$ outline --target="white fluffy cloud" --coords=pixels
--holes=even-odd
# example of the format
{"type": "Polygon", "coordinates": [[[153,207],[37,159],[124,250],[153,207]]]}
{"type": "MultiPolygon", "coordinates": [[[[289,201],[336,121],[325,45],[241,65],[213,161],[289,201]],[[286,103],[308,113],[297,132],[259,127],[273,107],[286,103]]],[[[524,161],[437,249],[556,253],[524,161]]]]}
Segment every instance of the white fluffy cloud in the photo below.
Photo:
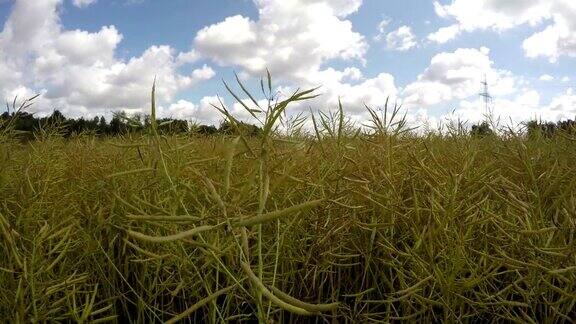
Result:
{"type": "MultiPolygon", "coordinates": [[[[542,103],[539,93],[531,89],[523,91],[511,98],[497,98],[492,104],[492,118],[502,126],[508,125],[515,127],[523,123],[533,120],[554,121],[558,120],[573,119],[576,115],[576,97],[572,89],[568,89],[565,93],[557,95],[547,104],[542,103]]],[[[456,117],[471,123],[477,123],[486,119],[486,115],[482,108],[484,103],[479,99],[471,100],[467,99],[460,102],[452,117],[456,117]]]]}
{"type": "Polygon", "coordinates": [[[454,0],[444,5],[437,1],[434,2],[434,7],[437,15],[442,18],[451,18],[456,20],[456,24],[463,31],[473,31],[477,29],[492,29],[497,31],[501,31],[512,28],[525,23],[536,24],[547,18],[550,18],[551,3],[566,0],[479,0],[475,1],[463,0],[454,0]]]}
{"type": "Polygon", "coordinates": [[[82,8],[80,7],[85,7],[90,5],[96,2],[98,0],[72,0],[73,5],[82,8]]]}
{"type": "Polygon", "coordinates": [[[478,29],[483,30],[490,29],[498,32],[510,29],[518,26],[527,24],[533,26],[547,24],[544,29],[535,33],[524,41],[523,47],[527,56],[532,58],[539,57],[545,57],[554,62],[561,56],[576,56],[576,2],[572,0],[477,0],[473,1],[465,0],[455,0],[448,4],[440,4],[437,0],[434,4],[437,15],[443,18],[456,20],[453,25],[441,28],[436,32],[429,35],[427,39],[441,43],[447,42],[462,32],[470,32],[478,29]]]}
{"type": "Polygon", "coordinates": [[[544,29],[544,30],[534,34],[528,38],[523,43],[523,47],[527,57],[531,58],[544,57],[548,58],[550,62],[556,62],[560,56],[576,57],[576,36],[573,34],[576,33],[576,26],[572,26],[568,21],[564,19],[576,19],[576,6],[574,12],[571,18],[566,18],[559,15],[555,17],[555,22],[544,29]]]}
{"type": "MultiPolygon", "coordinates": [[[[336,108],[339,99],[352,119],[360,121],[367,117],[364,104],[380,108],[388,98],[402,101],[409,110],[408,120],[420,123],[428,119],[428,108],[456,104],[457,112],[465,115],[467,120],[482,118],[483,110],[478,94],[485,74],[490,84],[499,116],[511,116],[516,120],[538,117],[553,119],[575,117],[576,96],[569,90],[543,105],[539,93],[527,87],[522,78],[495,66],[488,48],[462,48],[433,55],[429,65],[417,78],[402,89],[398,89],[393,75],[380,71],[363,71],[368,49],[367,39],[355,30],[349,18],[362,5],[362,0],[253,0],[258,10],[258,17],[254,19],[239,15],[229,17],[197,31],[190,51],[180,53],[167,45],[151,46],[139,55],[121,60],[116,53],[124,35],[114,26],[104,26],[94,31],[68,30],[61,24],[59,15],[63,0],[17,0],[0,35],[0,95],[6,98],[30,96],[38,92],[43,94],[38,105],[42,113],[50,113],[55,107],[72,116],[90,116],[120,109],[137,112],[148,108],[150,88],[153,79],[157,77],[157,96],[160,115],[197,120],[204,123],[217,124],[221,117],[211,104],[219,102],[217,97],[207,96],[197,102],[182,100],[179,93],[215,76],[215,71],[202,60],[208,60],[219,65],[238,69],[241,78],[245,80],[263,75],[267,67],[279,86],[277,90],[284,95],[290,95],[298,86],[302,89],[320,86],[321,97],[294,107],[298,111],[311,107],[324,110],[336,108]],[[189,66],[199,63],[195,69],[189,66]]],[[[440,43],[446,42],[461,33],[481,29],[501,31],[525,24],[542,27],[522,43],[528,57],[547,57],[551,62],[562,56],[576,55],[576,4],[567,0],[454,0],[449,4],[435,3],[436,13],[441,17],[453,19],[455,23],[427,36],[429,40],[440,43]]],[[[379,35],[374,38],[393,50],[406,51],[418,46],[417,38],[409,26],[388,29],[390,21],[385,18],[378,27],[379,35]]],[[[249,116],[240,105],[229,102],[229,108],[242,119],[248,120],[249,116]]],[[[71,0],[73,5],[84,7],[97,1],[93,0],[71,0]]],[[[542,75],[542,81],[550,80],[550,76],[542,75]]]]}
{"type": "Polygon", "coordinates": [[[168,117],[187,120],[193,120],[212,125],[217,125],[222,118],[219,112],[211,105],[215,103],[218,107],[219,98],[212,96],[208,96],[201,99],[199,104],[194,103],[186,100],[179,100],[167,106],[163,106],[159,107],[159,113],[168,117]]]}
{"type": "Polygon", "coordinates": [[[486,75],[494,90],[494,95],[506,95],[515,91],[517,81],[509,71],[495,69],[489,56],[490,50],[484,47],[479,49],[460,48],[453,52],[439,53],[433,57],[429,66],[414,82],[406,86],[403,92],[405,104],[410,107],[427,107],[442,103],[446,103],[456,99],[463,99],[479,93],[481,83],[486,75]]]}
{"type": "Polygon", "coordinates": [[[576,95],[571,87],[564,93],[553,98],[550,104],[546,107],[546,111],[552,115],[544,116],[549,118],[543,118],[543,119],[550,120],[565,119],[569,118],[574,119],[576,115],[576,95]]]}
{"type": "MultiPolygon", "coordinates": [[[[23,96],[38,92],[44,95],[32,109],[39,109],[41,113],[48,113],[53,109],[59,109],[70,115],[94,115],[118,109],[129,109],[135,111],[148,106],[150,88],[153,80],[157,76],[157,96],[160,104],[173,101],[178,92],[214,76],[214,72],[208,65],[195,70],[189,75],[182,75],[177,68],[194,60],[195,53],[176,53],[170,46],[151,46],[141,56],[133,57],[126,61],[117,58],[115,52],[123,37],[114,26],[105,26],[95,33],[81,30],[65,30],[60,21],[58,13],[63,0],[19,0],[14,3],[12,11],[0,35],[0,95],[7,98],[16,94],[23,96]]],[[[87,5],[90,1],[83,0],[74,2],[75,5],[87,5]]]]}
{"type": "Polygon", "coordinates": [[[374,39],[378,41],[381,40],[385,34],[387,30],[387,28],[391,21],[391,19],[387,18],[385,18],[381,20],[378,25],[378,35],[374,39]]]}
{"type": "Polygon", "coordinates": [[[548,74],[544,74],[539,77],[539,79],[540,81],[549,82],[554,80],[554,77],[548,74]]]}
{"type": "Polygon", "coordinates": [[[229,17],[218,23],[205,27],[198,32],[194,40],[195,48],[203,55],[211,58],[221,65],[236,65],[241,67],[247,72],[254,75],[261,75],[268,67],[277,77],[299,79],[302,75],[317,71],[322,63],[330,59],[363,59],[367,46],[363,36],[353,31],[351,22],[343,19],[349,14],[357,10],[362,2],[358,0],[316,0],[312,1],[296,0],[255,0],[259,13],[259,19],[255,21],[240,15],[229,17]]]}
{"type": "Polygon", "coordinates": [[[378,33],[373,39],[378,42],[384,41],[387,48],[392,50],[405,51],[409,50],[417,46],[417,40],[410,26],[403,25],[393,31],[389,31],[387,27],[390,25],[391,20],[385,17],[378,25],[378,33]]]}
{"type": "Polygon", "coordinates": [[[406,51],[411,49],[417,46],[416,36],[413,34],[412,29],[408,26],[404,25],[393,31],[387,34],[384,38],[388,49],[396,50],[401,51],[406,51]]]}
{"type": "Polygon", "coordinates": [[[428,40],[441,44],[443,44],[455,38],[460,34],[461,30],[460,26],[458,25],[451,25],[453,26],[444,27],[440,28],[435,32],[428,35],[428,40]]]}
{"type": "MultiPolygon", "coordinates": [[[[477,123],[486,119],[487,113],[483,100],[480,95],[485,74],[488,81],[490,93],[493,97],[489,105],[494,120],[499,120],[501,125],[517,126],[523,122],[538,119],[550,121],[572,118],[576,117],[576,96],[571,89],[554,97],[548,103],[544,103],[539,92],[530,88],[529,84],[521,77],[515,76],[512,72],[495,68],[494,63],[489,56],[490,52],[488,48],[472,49],[461,48],[453,52],[446,52],[435,55],[427,69],[420,75],[416,81],[406,86],[401,94],[403,98],[405,106],[418,111],[421,116],[418,120],[425,120],[428,116],[424,108],[449,104],[457,108],[452,113],[442,116],[438,119],[430,118],[430,120],[442,121],[448,119],[466,121],[472,123],[477,123]]],[[[545,74],[539,78],[544,81],[555,80],[552,76],[545,74]]]]}
{"type": "MultiPolygon", "coordinates": [[[[261,76],[268,67],[274,77],[289,85],[295,85],[305,88],[321,85],[322,97],[311,104],[316,107],[335,107],[340,96],[349,113],[356,114],[363,108],[363,103],[382,105],[387,96],[394,96],[397,92],[393,76],[383,73],[371,79],[365,79],[358,68],[351,66],[339,71],[332,68],[326,68],[325,64],[333,60],[364,62],[368,45],[364,36],[354,31],[352,24],[346,17],[357,10],[362,5],[362,0],[254,0],[259,12],[258,20],[253,20],[239,15],[226,18],[220,22],[201,29],[195,37],[194,46],[202,56],[210,58],[220,65],[241,67],[241,77],[261,76]]],[[[412,47],[411,40],[398,39],[397,46],[412,47]]],[[[406,30],[402,29],[398,35],[406,38],[406,30]]],[[[292,87],[285,87],[286,95],[292,87]]]]}
{"type": "Polygon", "coordinates": [[[310,76],[312,84],[320,84],[323,86],[318,91],[323,94],[311,105],[320,109],[334,109],[340,100],[349,114],[354,115],[362,114],[366,112],[364,104],[374,107],[383,105],[388,97],[397,98],[397,92],[394,77],[387,73],[380,73],[376,77],[368,79],[364,79],[360,82],[350,83],[346,82],[349,73],[334,70],[330,68],[322,71],[310,76]]]}

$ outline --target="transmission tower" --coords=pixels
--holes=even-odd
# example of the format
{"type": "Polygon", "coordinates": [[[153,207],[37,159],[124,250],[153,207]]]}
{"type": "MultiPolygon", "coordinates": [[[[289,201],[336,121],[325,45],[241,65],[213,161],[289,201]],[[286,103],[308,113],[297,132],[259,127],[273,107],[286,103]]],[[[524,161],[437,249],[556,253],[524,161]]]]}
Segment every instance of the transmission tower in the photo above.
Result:
{"type": "Polygon", "coordinates": [[[491,116],[490,105],[493,99],[489,92],[488,86],[487,77],[488,76],[484,75],[484,79],[481,83],[483,86],[483,91],[479,95],[483,98],[485,111],[486,116],[491,116]]]}

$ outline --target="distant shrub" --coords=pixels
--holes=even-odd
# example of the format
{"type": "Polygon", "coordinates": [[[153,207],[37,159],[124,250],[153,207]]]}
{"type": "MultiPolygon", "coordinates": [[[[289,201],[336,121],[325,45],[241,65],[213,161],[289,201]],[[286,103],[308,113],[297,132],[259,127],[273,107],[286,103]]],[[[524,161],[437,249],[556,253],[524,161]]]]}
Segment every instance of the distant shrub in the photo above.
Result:
{"type": "Polygon", "coordinates": [[[495,134],[493,130],[491,128],[488,122],[482,122],[481,124],[477,125],[473,125],[470,132],[471,135],[477,137],[482,137],[491,136],[495,134]]]}
{"type": "Polygon", "coordinates": [[[559,133],[574,135],[576,134],[576,121],[572,120],[568,120],[564,121],[560,121],[555,123],[551,122],[530,121],[526,124],[527,132],[527,137],[532,139],[537,138],[550,138],[559,133]]]}
{"type": "Polygon", "coordinates": [[[207,136],[217,134],[219,129],[212,125],[208,126],[209,125],[200,125],[196,127],[192,130],[192,131],[196,133],[196,134],[203,135],[207,136]]]}
{"type": "Polygon", "coordinates": [[[233,135],[239,135],[241,134],[247,136],[254,136],[254,137],[262,135],[262,129],[255,125],[243,122],[239,122],[236,127],[232,123],[228,121],[223,121],[220,125],[218,132],[222,134],[233,135]]]}

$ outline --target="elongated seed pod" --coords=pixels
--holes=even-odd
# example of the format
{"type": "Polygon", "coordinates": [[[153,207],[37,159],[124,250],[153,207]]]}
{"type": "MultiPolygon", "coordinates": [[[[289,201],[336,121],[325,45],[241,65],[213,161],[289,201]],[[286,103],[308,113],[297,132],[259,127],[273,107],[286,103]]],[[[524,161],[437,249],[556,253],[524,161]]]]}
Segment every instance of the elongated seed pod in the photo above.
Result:
{"type": "Polygon", "coordinates": [[[146,215],[127,215],[126,217],[132,220],[141,221],[152,221],[175,222],[192,222],[201,220],[201,218],[200,217],[181,215],[183,216],[174,216],[168,215],[164,216],[146,215]]]}
{"type": "Polygon", "coordinates": [[[240,137],[236,137],[232,142],[227,152],[226,153],[226,166],[224,174],[224,196],[228,195],[228,194],[230,187],[230,180],[231,172],[233,164],[234,157],[236,150],[236,148],[240,139],[240,137]]]}
{"type": "Polygon", "coordinates": [[[241,243],[244,255],[246,260],[250,260],[249,242],[248,241],[247,229],[244,227],[240,229],[241,233],[241,243]]]}
{"type": "Polygon", "coordinates": [[[167,257],[167,255],[159,255],[152,252],[146,250],[138,246],[126,239],[123,239],[124,242],[139,252],[153,258],[157,259],[161,259],[167,257]]]}
{"type": "Polygon", "coordinates": [[[552,270],[548,271],[548,273],[553,274],[560,274],[568,272],[576,272],[576,266],[572,266],[567,268],[562,269],[552,270]]]}
{"type": "Polygon", "coordinates": [[[336,302],[328,304],[313,304],[302,301],[295,298],[283,292],[275,287],[271,287],[271,289],[275,295],[287,302],[294,305],[309,311],[314,312],[326,312],[335,310],[339,307],[340,303],[336,302]]]}
{"type": "Polygon", "coordinates": [[[283,309],[292,313],[300,315],[308,316],[318,314],[315,312],[311,312],[282,300],[270,292],[258,278],[253,272],[248,264],[244,262],[241,262],[242,267],[248,278],[253,285],[265,296],[271,301],[278,306],[283,309]]]}
{"type": "Polygon", "coordinates": [[[232,285],[217,291],[210,295],[202,299],[187,309],[182,313],[178,315],[173,317],[164,323],[168,324],[175,323],[180,320],[184,319],[193,313],[200,308],[219,296],[225,294],[235,287],[237,285],[232,285]]]}
{"type": "Polygon", "coordinates": [[[223,212],[226,216],[226,207],[224,202],[221,197],[218,193],[211,180],[207,178],[205,178],[205,183],[208,188],[210,193],[212,197],[216,202],[218,206],[222,209],[223,212]]]}
{"type": "Polygon", "coordinates": [[[293,214],[297,212],[315,207],[324,202],[324,199],[318,199],[289,207],[284,209],[267,213],[239,221],[234,224],[235,227],[245,226],[247,227],[264,223],[272,221],[280,218],[287,215],[293,214]]]}
{"type": "Polygon", "coordinates": [[[175,241],[199,234],[200,233],[214,229],[217,226],[204,225],[206,226],[200,226],[187,231],[181,232],[176,234],[165,236],[151,236],[138,232],[127,230],[128,235],[137,239],[145,241],[159,243],[163,243],[175,241]]]}
{"type": "Polygon", "coordinates": [[[428,281],[434,278],[433,277],[432,275],[429,276],[423,279],[417,283],[410,287],[399,291],[394,292],[394,294],[399,295],[403,295],[411,293],[418,289],[421,286],[428,281]]]}

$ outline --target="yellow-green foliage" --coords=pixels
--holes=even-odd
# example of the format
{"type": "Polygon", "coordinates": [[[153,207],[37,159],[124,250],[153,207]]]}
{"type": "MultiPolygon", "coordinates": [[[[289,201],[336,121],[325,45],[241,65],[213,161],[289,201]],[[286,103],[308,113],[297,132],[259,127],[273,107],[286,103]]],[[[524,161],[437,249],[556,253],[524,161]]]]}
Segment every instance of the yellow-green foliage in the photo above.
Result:
{"type": "Polygon", "coordinates": [[[550,142],[490,138],[382,137],[347,139],[345,145],[318,141],[298,140],[301,146],[279,141],[269,147],[265,173],[269,176],[268,196],[263,212],[258,217],[260,176],[257,140],[250,139],[256,158],[239,144],[232,165],[227,151],[235,138],[167,138],[160,140],[166,167],[164,171],[153,141],[147,139],[101,140],[83,138],[67,141],[56,138],[26,144],[2,143],[1,195],[0,316],[4,321],[55,320],[102,320],[146,322],[169,319],[196,305],[187,318],[200,322],[262,318],[299,321],[304,320],[263,295],[261,315],[257,315],[257,293],[241,264],[247,259],[258,276],[258,232],[254,224],[262,224],[261,247],[262,271],[259,281],[277,298],[304,313],[309,312],[284,298],[285,293],[306,303],[340,303],[336,309],[312,315],[340,321],[441,320],[465,320],[566,321],[574,316],[576,289],[576,191],[575,142],[560,138],[550,142]],[[245,230],[248,256],[243,256],[240,224],[251,224],[245,230]],[[227,294],[204,300],[226,287],[227,294]],[[115,144],[137,144],[141,146],[124,147],[115,144]],[[215,192],[206,185],[209,180],[215,192]]]}
{"type": "Polygon", "coordinates": [[[390,130],[386,120],[375,120],[375,135],[345,132],[343,115],[337,116],[334,131],[329,132],[329,115],[315,120],[316,138],[281,138],[273,129],[284,107],[282,102],[266,110],[250,109],[265,119],[262,136],[196,138],[147,136],[137,138],[97,139],[85,136],[69,140],[52,137],[24,144],[0,137],[0,320],[4,322],[55,321],[145,323],[162,321],[217,322],[239,321],[286,322],[386,322],[403,320],[421,322],[569,322],[576,317],[576,143],[570,138],[539,139],[429,135],[417,136],[390,130]]]}

